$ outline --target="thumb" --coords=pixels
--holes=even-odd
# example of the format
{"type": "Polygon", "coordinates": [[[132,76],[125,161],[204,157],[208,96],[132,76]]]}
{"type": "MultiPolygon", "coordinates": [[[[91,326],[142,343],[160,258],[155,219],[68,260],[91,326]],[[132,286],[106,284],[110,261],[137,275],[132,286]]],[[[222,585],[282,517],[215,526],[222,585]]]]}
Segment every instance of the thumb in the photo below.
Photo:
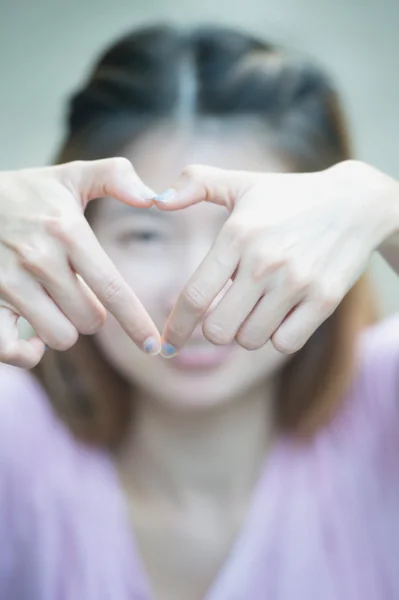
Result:
{"type": "Polygon", "coordinates": [[[228,170],[199,165],[192,165],[185,168],[174,185],[163,193],[155,197],[154,201],[157,207],[162,210],[177,210],[204,201],[224,206],[230,211],[233,210],[236,201],[248,187],[253,174],[245,172],[228,170]]]}
{"type": "Polygon", "coordinates": [[[145,185],[135,171],[129,160],[121,157],[90,161],[76,161],[65,164],[59,167],[81,201],[84,209],[90,200],[107,196],[115,198],[126,204],[142,207],[147,207],[152,205],[155,193],[145,185]]]}

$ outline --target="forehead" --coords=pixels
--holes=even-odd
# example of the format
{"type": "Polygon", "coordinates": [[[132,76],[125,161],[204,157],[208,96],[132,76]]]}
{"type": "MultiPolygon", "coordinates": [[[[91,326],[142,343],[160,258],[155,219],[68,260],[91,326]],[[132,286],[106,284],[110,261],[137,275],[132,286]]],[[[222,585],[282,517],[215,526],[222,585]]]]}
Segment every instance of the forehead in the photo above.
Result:
{"type": "MultiPolygon", "coordinates": [[[[288,165],[268,148],[265,131],[256,124],[249,122],[226,122],[214,120],[209,120],[190,125],[186,124],[178,126],[171,124],[159,125],[149,130],[122,152],[133,164],[138,174],[148,186],[158,193],[173,185],[183,168],[189,164],[203,164],[229,170],[240,170],[258,172],[280,172],[288,170],[288,165]]],[[[211,226],[213,222],[219,223],[227,217],[226,210],[219,206],[207,204],[199,204],[183,211],[165,213],[153,208],[146,210],[146,217],[150,216],[164,222],[199,222],[207,223],[211,226]]],[[[132,209],[112,199],[104,199],[101,203],[101,214],[106,213],[107,218],[144,214],[140,209],[132,209]]]]}
{"type": "Polygon", "coordinates": [[[205,119],[191,124],[181,124],[165,123],[149,130],[125,150],[125,155],[132,162],[141,178],[158,193],[171,185],[186,165],[193,164],[203,164],[229,170],[266,171],[280,172],[288,170],[288,165],[268,148],[267,134],[265,129],[251,121],[205,119]]]}

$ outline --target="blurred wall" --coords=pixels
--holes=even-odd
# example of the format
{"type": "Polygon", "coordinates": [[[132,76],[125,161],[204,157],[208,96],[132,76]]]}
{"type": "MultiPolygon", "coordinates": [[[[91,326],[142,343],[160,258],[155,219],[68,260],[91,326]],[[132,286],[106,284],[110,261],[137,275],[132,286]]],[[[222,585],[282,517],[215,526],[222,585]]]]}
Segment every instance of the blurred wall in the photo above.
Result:
{"type": "MultiPolygon", "coordinates": [[[[316,58],[335,78],[341,90],[353,133],[356,156],[372,163],[399,178],[399,70],[397,63],[399,56],[399,0],[241,0],[203,0],[196,2],[180,0],[0,0],[0,169],[39,165],[50,161],[62,131],[65,102],[68,95],[78,84],[89,68],[99,49],[129,28],[155,21],[166,21],[184,25],[211,23],[237,25],[275,41],[281,42],[316,58]]],[[[399,307],[399,281],[378,256],[373,262],[373,273],[380,295],[383,312],[391,312],[399,307]]]]}

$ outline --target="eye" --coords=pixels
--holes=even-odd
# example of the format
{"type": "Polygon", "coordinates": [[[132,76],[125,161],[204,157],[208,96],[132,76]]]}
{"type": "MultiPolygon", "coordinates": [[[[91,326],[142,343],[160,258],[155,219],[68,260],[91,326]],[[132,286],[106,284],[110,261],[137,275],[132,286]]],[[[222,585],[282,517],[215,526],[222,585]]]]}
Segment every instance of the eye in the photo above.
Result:
{"type": "Polygon", "coordinates": [[[143,231],[132,233],[132,238],[138,240],[136,241],[145,242],[150,242],[158,240],[161,238],[161,235],[157,232],[149,230],[143,230],[143,231]]]}
{"type": "Polygon", "coordinates": [[[147,244],[162,241],[163,236],[160,232],[150,229],[142,229],[140,230],[130,230],[120,234],[118,237],[118,241],[122,244],[133,243],[138,243],[147,244]]]}

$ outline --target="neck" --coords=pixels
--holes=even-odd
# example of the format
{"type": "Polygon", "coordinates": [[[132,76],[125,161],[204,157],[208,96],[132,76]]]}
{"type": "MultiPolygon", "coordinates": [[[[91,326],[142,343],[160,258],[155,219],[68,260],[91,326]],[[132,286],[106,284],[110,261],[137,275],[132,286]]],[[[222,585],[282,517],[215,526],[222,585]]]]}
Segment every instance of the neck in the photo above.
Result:
{"type": "Polygon", "coordinates": [[[186,503],[192,497],[203,497],[221,504],[246,501],[252,492],[271,437],[272,430],[270,414],[273,393],[263,385],[261,389],[254,389],[243,398],[231,400],[225,405],[212,410],[183,412],[182,410],[163,406],[155,400],[143,394],[135,397],[135,412],[132,427],[118,458],[119,468],[125,486],[146,498],[156,498],[175,503],[186,503]]]}

